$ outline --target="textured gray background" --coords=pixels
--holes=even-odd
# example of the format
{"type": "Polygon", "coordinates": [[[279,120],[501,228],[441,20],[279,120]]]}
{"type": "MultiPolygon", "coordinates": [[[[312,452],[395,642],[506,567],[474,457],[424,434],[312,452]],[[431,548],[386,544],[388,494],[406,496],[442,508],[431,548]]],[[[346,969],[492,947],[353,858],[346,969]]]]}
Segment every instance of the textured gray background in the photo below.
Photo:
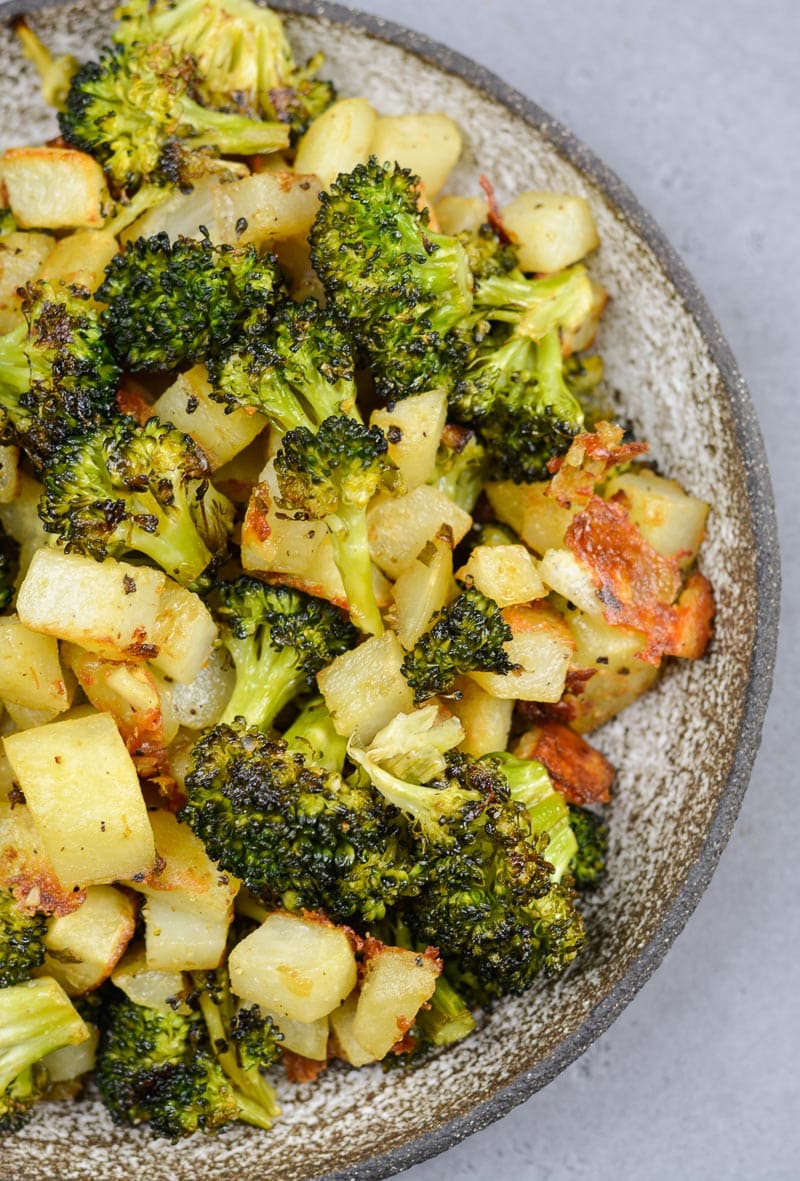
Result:
{"type": "Polygon", "coordinates": [[[492,1181],[499,1176],[519,1181],[739,1181],[779,1181],[800,1176],[800,1006],[798,996],[800,929],[796,901],[798,714],[800,696],[789,658],[798,649],[800,415],[793,339],[800,317],[798,198],[800,191],[798,67],[800,60],[800,7],[795,0],[671,0],[573,0],[568,4],[532,3],[528,0],[361,0],[360,7],[442,40],[493,70],[567,124],[630,185],[687,262],[720,321],[750,386],[766,439],[777,497],[784,562],[782,652],[762,748],[737,827],[706,896],[658,972],[605,1036],[557,1080],[502,1121],[405,1175],[409,1181],[492,1181]]]}

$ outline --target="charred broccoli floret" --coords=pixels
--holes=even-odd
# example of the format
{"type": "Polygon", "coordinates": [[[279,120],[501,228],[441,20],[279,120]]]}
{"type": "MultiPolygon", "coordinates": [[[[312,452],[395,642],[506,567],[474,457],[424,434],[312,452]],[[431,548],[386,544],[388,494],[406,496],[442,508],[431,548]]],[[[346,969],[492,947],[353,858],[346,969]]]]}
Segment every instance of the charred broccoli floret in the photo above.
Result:
{"type": "Polygon", "coordinates": [[[272,1125],[273,1113],[234,1085],[214,1056],[203,1020],[196,1014],[185,1015],[150,1008],[136,1004],[124,996],[112,1000],[104,1010],[95,1076],[102,1100],[117,1124],[146,1125],[151,1133],[174,1141],[198,1131],[213,1133],[225,1125],[240,1120],[266,1129],[272,1125]]]}
{"type": "Polygon", "coordinates": [[[115,13],[120,22],[114,41],[121,44],[154,40],[169,45],[178,55],[191,55],[198,70],[197,91],[204,105],[238,111],[242,114],[289,123],[294,136],[301,134],[311,120],[323,112],[335,96],[332,84],[314,78],[325,58],[319,53],[303,68],[297,67],[279,15],[247,0],[129,0],[115,13]]]}
{"type": "Polygon", "coordinates": [[[601,816],[591,810],[570,804],[569,809],[571,827],[577,842],[577,851],[569,865],[569,871],[573,878],[576,888],[580,890],[592,890],[600,885],[606,873],[606,857],[608,845],[608,829],[601,816]]]}
{"type": "Polygon", "coordinates": [[[45,474],[40,513],[46,530],[56,535],[67,551],[83,553],[101,560],[107,555],[120,557],[132,551],[144,554],[182,584],[195,583],[217,553],[224,551],[233,522],[233,506],[211,483],[208,462],[191,438],[154,416],[141,426],[122,418],[66,443],[45,474]]]}
{"type": "Polygon", "coordinates": [[[47,1074],[40,1062],[45,1056],[62,1047],[81,1043],[89,1037],[89,1030],[59,984],[48,976],[0,988],[0,1134],[17,1131],[30,1117],[34,1103],[41,1097],[47,1085],[47,1074]]]}
{"type": "Polygon", "coordinates": [[[221,602],[217,614],[221,627],[221,638],[233,658],[236,674],[234,691],[222,716],[224,723],[242,717],[249,726],[267,728],[277,715],[314,677],[317,672],[353,645],[357,637],[354,629],[338,609],[326,601],[293,589],[267,584],[244,574],[234,581],[220,584],[219,593],[221,602]]]}
{"type": "Polygon", "coordinates": [[[332,540],[335,560],[347,595],[351,620],[361,631],[381,635],[383,626],[374,591],[367,533],[366,509],[371,499],[381,490],[398,490],[400,481],[399,471],[387,457],[387,439],[377,426],[367,427],[345,415],[324,420],[316,435],[303,426],[287,433],[275,458],[275,469],[279,490],[279,508],[298,519],[324,520],[332,540]]]}
{"type": "Polygon", "coordinates": [[[253,119],[241,114],[216,111],[200,105],[190,96],[197,81],[197,70],[191,58],[177,56],[165,45],[138,43],[104,50],[97,61],[86,62],[73,77],[58,124],[67,143],[94,156],[102,164],[114,190],[119,194],[132,193],[145,183],[185,186],[208,167],[209,161],[220,155],[246,155],[271,152],[288,146],[288,129],[281,123],[253,119]]]}
{"type": "Polygon", "coordinates": [[[321,195],[321,205],[310,234],[312,264],[323,282],[329,301],[346,320],[366,358],[380,394],[391,400],[438,386],[451,389],[465,361],[464,345],[453,329],[472,308],[472,280],[464,247],[458,239],[428,230],[428,213],[418,207],[418,181],[407,169],[380,165],[374,158],[366,165],[358,165],[351,173],[340,175],[328,192],[321,195]]]}
{"type": "Polygon", "coordinates": [[[44,959],[44,938],[47,928],[47,920],[43,914],[28,914],[21,909],[10,892],[0,887],[0,990],[29,979],[34,969],[40,966],[44,959]]]}
{"type": "Polygon", "coordinates": [[[445,429],[441,445],[438,450],[434,472],[430,482],[466,512],[472,513],[489,475],[490,461],[488,453],[473,431],[448,425],[445,429]]]}
{"type": "Polygon", "coordinates": [[[471,672],[484,671],[506,674],[518,667],[511,661],[504,646],[513,636],[496,603],[471,586],[462,591],[452,603],[438,612],[432,625],[406,655],[401,669],[413,692],[418,705],[434,695],[451,692],[458,676],[471,672]]]}
{"type": "Polygon", "coordinates": [[[39,471],[46,467],[66,439],[108,419],[113,412],[120,373],[110,351],[87,291],[76,287],[55,287],[42,281],[26,287],[23,306],[26,322],[0,339],[0,439],[19,444],[39,471]]]}
{"type": "Polygon", "coordinates": [[[179,237],[171,243],[167,232],[150,237],[136,239],[111,261],[95,297],[107,305],[99,318],[117,362],[128,370],[169,370],[185,363],[199,362],[224,349],[248,317],[270,307],[282,291],[282,280],[273,257],[260,257],[253,247],[214,246],[207,237],[199,239],[179,237]]]}
{"type": "Polygon", "coordinates": [[[358,916],[367,921],[383,918],[387,909],[399,896],[416,891],[417,870],[413,867],[378,795],[367,785],[342,780],[341,776],[307,762],[299,752],[237,722],[230,726],[221,723],[205,734],[195,746],[185,784],[188,801],[179,815],[202,840],[211,857],[265,902],[291,909],[321,910],[337,922],[358,916]]]}

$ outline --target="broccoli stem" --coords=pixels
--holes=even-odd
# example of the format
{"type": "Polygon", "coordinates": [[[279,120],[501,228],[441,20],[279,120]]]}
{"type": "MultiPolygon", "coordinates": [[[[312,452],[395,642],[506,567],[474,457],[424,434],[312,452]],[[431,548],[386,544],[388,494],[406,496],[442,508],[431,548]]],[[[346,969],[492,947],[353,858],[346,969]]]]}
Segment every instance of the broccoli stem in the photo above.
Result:
{"type": "Polygon", "coordinates": [[[302,754],[308,762],[331,772],[341,773],[344,765],[347,747],[347,738],[337,733],[326,705],[321,699],[313,698],[304,708],[283,736],[288,748],[302,754]]]}
{"type": "Polygon", "coordinates": [[[372,566],[369,551],[366,515],[363,508],[355,508],[349,512],[347,506],[342,506],[336,514],[328,518],[336,565],[340,573],[347,597],[350,619],[364,633],[379,636],[383,634],[384,628],[374,591],[372,566]]]}
{"type": "Polygon", "coordinates": [[[439,1047],[452,1044],[462,1040],[474,1031],[476,1025],[474,1017],[462,998],[444,975],[440,975],[437,979],[434,993],[430,1001],[430,1008],[419,1013],[417,1023],[426,1040],[434,1046],[439,1047]]]}
{"type": "Polygon", "coordinates": [[[229,112],[218,112],[202,106],[183,94],[180,100],[182,114],[188,126],[203,129],[199,131],[192,130],[184,138],[196,147],[213,147],[227,154],[242,155],[265,154],[287,148],[289,139],[288,130],[285,124],[232,116],[229,112]]]}
{"type": "Polygon", "coordinates": [[[302,673],[298,670],[297,651],[292,646],[278,651],[265,642],[259,652],[256,641],[253,637],[241,638],[232,636],[225,642],[233,658],[236,672],[235,688],[220,721],[229,725],[238,717],[244,717],[249,727],[266,728],[270,726],[279,712],[293,699],[303,681],[302,673]]]}
{"type": "Polygon", "coordinates": [[[152,501],[145,512],[136,516],[154,516],[158,521],[154,531],[135,523],[131,525],[128,538],[130,547],[141,551],[163,568],[170,575],[184,586],[197,580],[212,560],[212,556],[193,524],[188,503],[183,499],[176,505],[164,507],[157,504],[155,498],[146,497],[145,502],[152,501]]]}
{"type": "Polygon", "coordinates": [[[234,1052],[229,1048],[230,1040],[218,1006],[206,990],[201,988],[199,995],[199,1004],[218,1063],[234,1087],[236,1102],[240,1109],[242,1118],[247,1122],[267,1130],[271,1128],[274,1119],[280,1112],[273,1090],[257,1070],[246,1071],[241,1068],[234,1052]]]}

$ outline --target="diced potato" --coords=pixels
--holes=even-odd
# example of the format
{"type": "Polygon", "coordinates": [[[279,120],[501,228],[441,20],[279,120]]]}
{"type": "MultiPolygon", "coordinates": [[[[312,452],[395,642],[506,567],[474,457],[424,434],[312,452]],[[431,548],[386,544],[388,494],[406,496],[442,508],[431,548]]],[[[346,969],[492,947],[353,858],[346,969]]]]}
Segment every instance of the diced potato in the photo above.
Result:
{"type": "Polygon", "coordinates": [[[431,390],[399,400],[392,408],[382,408],[373,412],[370,421],[381,429],[388,439],[388,457],[399,467],[407,492],[425,483],[433,476],[437,453],[447,416],[447,399],[443,390],[431,390]]]}
{"type": "Polygon", "coordinates": [[[76,996],[100,986],[111,974],[133,936],[136,919],[136,905],[131,896],[109,885],[98,885],[88,888],[83,904],[69,915],[51,917],[44,941],[46,956],[40,972],[56,979],[70,996],[76,996]]]}
{"type": "Polygon", "coordinates": [[[298,173],[314,173],[327,188],[341,172],[350,173],[356,165],[366,163],[369,157],[377,120],[377,114],[365,98],[355,97],[336,101],[312,123],[298,145],[295,168],[298,173]]]}
{"type": "Polygon", "coordinates": [[[0,797],[0,886],[12,892],[21,905],[47,913],[68,914],[81,905],[86,893],[61,882],[46,855],[42,839],[36,828],[29,808],[23,804],[9,802],[5,791],[0,797]]]}
{"type": "Polygon", "coordinates": [[[296,163],[296,171],[255,174],[234,182],[214,188],[211,193],[219,241],[231,244],[252,244],[259,247],[270,245],[279,240],[307,234],[319,207],[320,180],[296,163]]]}
{"type": "Polygon", "coordinates": [[[325,1015],[312,1022],[295,1021],[283,1015],[277,1014],[268,1014],[283,1035],[282,1048],[314,1061],[325,1061],[327,1057],[327,1050],[329,1035],[329,1017],[325,1015]]]}
{"type": "Polygon", "coordinates": [[[398,163],[420,178],[429,197],[436,198],[460,156],[462,148],[461,133],[453,120],[443,113],[426,113],[379,117],[375,124],[369,154],[376,156],[379,162],[398,163]]]}
{"type": "Polygon", "coordinates": [[[185,997],[190,991],[186,976],[180,971],[171,971],[148,968],[145,949],[142,944],[137,944],[128,950],[111,975],[112,983],[135,1003],[168,1014],[184,1010],[184,1004],[176,1005],[176,1001],[185,997]]]}
{"type": "Polygon", "coordinates": [[[564,535],[575,513],[562,507],[555,498],[546,495],[549,480],[520,486],[509,481],[487,483],[486,493],[493,510],[500,521],[510,526],[533,551],[541,555],[547,550],[563,547],[564,535]]]}
{"type": "Polygon", "coordinates": [[[38,276],[41,268],[55,244],[53,237],[47,234],[30,231],[15,231],[0,238],[0,333],[5,334],[10,332],[23,321],[22,298],[18,290],[38,276]]]}
{"type": "Polygon", "coordinates": [[[239,408],[227,413],[226,406],[212,399],[210,395],[211,388],[205,366],[197,365],[178,376],[153,405],[152,412],[163,421],[171,422],[179,429],[192,437],[207,457],[213,471],[218,469],[239,453],[263,431],[267,424],[263,416],[246,408],[239,408]]]}
{"type": "Polygon", "coordinates": [[[24,578],[35,552],[47,543],[48,534],[44,530],[43,524],[38,512],[38,507],[42,492],[41,484],[21,470],[16,498],[6,503],[0,502],[0,521],[5,531],[20,545],[19,562],[19,579],[24,578]]]}
{"type": "Polygon", "coordinates": [[[15,778],[25,796],[47,856],[60,880],[66,885],[102,884],[151,871],[155,856],[153,836],[134,765],[112,718],[105,713],[89,717],[55,723],[8,736],[3,741],[15,778]]]}
{"type": "Polygon", "coordinates": [[[486,200],[479,197],[470,197],[448,194],[439,199],[435,206],[435,211],[442,232],[449,235],[456,235],[462,232],[476,232],[487,222],[489,210],[486,200]]]}
{"type": "Polygon", "coordinates": [[[160,599],[159,610],[150,639],[159,651],[151,660],[159,671],[176,682],[186,684],[194,680],[208,661],[217,638],[217,627],[208,609],[198,595],[167,579],[160,599]]]}
{"type": "Polygon", "coordinates": [[[0,178],[8,194],[8,203],[21,229],[69,229],[98,227],[102,225],[105,209],[111,204],[102,168],[91,156],[73,149],[61,147],[21,147],[7,149],[0,158],[0,178]]]}
{"type": "Polygon", "coordinates": [[[100,564],[91,558],[47,548],[36,551],[18,593],[17,610],[23,623],[32,630],[68,640],[92,651],[119,659],[148,659],[158,654],[153,639],[166,581],[164,573],[148,567],[135,566],[109,558],[100,564]]]}
{"type": "MultiPolygon", "coordinates": [[[[0,445],[0,504],[5,504],[13,500],[19,494],[21,482],[21,474],[19,464],[19,448],[12,445],[0,445]]],[[[4,331],[0,327],[0,332],[4,331]]]]}
{"type": "Polygon", "coordinates": [[[169,971],[214,969],[223,962],[231,918],[197,910],[184,895],[177,893],[149,893],[144,906],[145,934],[148,967],[169,971]]]}
{"type": "Polygon", "coordinates": [[[534,272],[555,272],[578,261],[599,245],[599,239],[590,207],[586,199],[580,196],[551,192],[527,191],[520,194],[500,210],[503,223],[516,245],[522,270],[534,272]]]}
{"type": "Polygon", "coordinates": [[[474,586],[483,594],[491,598],[501,607],[525,603],[544,597],[547,592],[529,551],[523,545],[500,545],[492,546],[478,545],[471,551],[468,561],[457,574],[457,578],[469,586],[474,586]]]}
{"type": "Polygon", "coordinates": [[[359,1044],[378,1059],[383,1058],[411,1027],[420,1008],[433,995],[437,978],[441,972],[441,962],[434,957],[395,947],[383,947],[378,953],[368,959],[353,1022],[352,1032],[359,1044]]]}
{"type": "Polygon", "coordinates": [[[195,180],[190,191],[184,192],[170,187],[163,190],[165,199],[148,209],[145,213],[123,229],[119,236],[123,244],[141,237],[150,237],[166,231],[172,241],[181,236],[198,239],[203,236],[200,227],[205,227],[214,243],[220,242],[213,203],[212,194],[220,185],[234,182],[248,173],[234,170],[224,172],[216,171],[204,174],[195,180]]]}
{"type": "Polygon", "coordinates": [[[57,641],[54,637],[31,631],[23,625],[16,615],[0,617],[0,699],[31,709],[60,713],[67,709],[71,701],[71,694],[61,667],[57,641]]]}
{"type": "Polygon", "coordinates": [[[29,708],[12,702],[6,702],[5,707],[9,717],[14,724],[17,731],[29,730],[49,723],[55,720],[61,711],[46,709],[42,710],[29,708]]]}
{"type": "Polygon", "coordinates": [[[178,724],[192,730],[202,730],[214,724],[223,711],[232,693],[235,680],[235,673],[232,665],[224,650],[219,649],[214,651],[194,679],[187,683],[175,683],[172,687],[173,707],[178,724]]]}
{"type": "Polygon", "coordinates": [[[410,649],[428,628],[433,618],[449,601],[453,589],[452,544],[449,531],[445,530],[443,535],[427,543],[418,556],[401,573],[394,584],[393,593],[395,604],[395,630],[404,648],[410,649]]]}
{"type": "Polygon", "coordinates": [[[40,270],[40,278],[52,283],[61,283],[80,286],[91,292],[95,291],[103,280],[106,267],[120,250],[113,232],[102,230],[81,230],[60,239],[40,270]]]}
{"type": "Polygon", "coordinates": [[[341,1004],[355,986],[357,974],[355,956],[346,932],[322,919],[298,916],[283,912],[276,912],[269,915],[262,925],[233,948],[229,960],[231,987],[236,994],[277,1014],[308,1023],[325,1016],[341,1004]]]}
{"type": "Polygon", "coordinates": [[[452,532],[454,546],[460,542],[471,527],[472,517],[460,508],[444,493],[429,485],[422,485],[406,495],[397,497],[383,496],[377,497],[370,506],[367,514],[370,551],[373,561],[389,578],[394,579],[414,560],[428,542],[440,534],[443,526],[448,526],[452,532]]]}
{"type": "Polygon", "coordinates": [[[371,637],[354,649],[344,653],[317,674],[317,682],[338,733],[345,736],[356,735],[362,745],[369,742],[396,714],[413,710],[413,694],[400,668],[405,654],[396,635],[388,630],[381,637],[371,637]]]}
{"type": "Polygon", "coordinates": [[[177,734],[179,725],[173,709],[170,687],[158,680],[147,665],[139,663],[111,661],[71,644],[64,644],[63,651],[65,662],[74,673],[87,697],[96,710],[111,713],[129,749],[134,756],[139,751],[163,750],[177,734]]]}
{"type": "Polygon", "coordinates": [[[488,693],[497,697],[553,703],[559,701],[564,691],[566,675],[574,649],[574,643],[569,629],[558,614],[546,602],[531,606],[506,607],[502,613],[514,636],[504,647],[512,662],[522,667],[507,674],[476,672],[469,675],[488,693]]]}
{"type": "Polygon", "coordinates": [[[505,750],[507,747],[514,707],[513,699],[503,699],[489,694],[472,678],[466,676],[458,678],[455,686],[456,693],[449,697],[447,703],[448,708],[461,722],[464,732],[464,738],[460,744],[459,749],[477,758],[487,754],[505,750]]]}
{"type": "Polygon", "coordinates": [[[554,549],[546,551],[539,565],[539,574],[546,586],[574,604],[588,614],[599,617],[603,616],[603,604],[594,583],[591,571],[568,549],[554,549]]]}
{"type": "Polygon", "coordinates": [[[634,523],[648,542],[660,554],[666,557],[675,557],[682,569],[690,566],[696,557],[705,534],[706,523],[710,507],[707,503],[686,493],[677,481],[663,478],[648,470],[642,469],[627,472],[612,478],[604,490],[606,498],[620,500],[634,523]]]}
{"type": "Polygon", "coordinates": [[[354,1035],[353,1028],[358,1002],[358,992],[353,992],[341,1005],[330,1014],[329,1020],[336,1055],[354,1067],[359,1067],[378,1060],[376,1056],[362,1046],[354,1035]]]}
{"type": "Polygon", "coordinates": [[[68,1045],[54,1051],[42,1059],[41,1063],[47,1072],[48,1081],[52,1085],[72,1081],[94,1069],[97,1047],[99,1042],[100,1032],[97,1026],[87,1022],[89,1034],[86,1040],[76,1045],[68,1045]]]}

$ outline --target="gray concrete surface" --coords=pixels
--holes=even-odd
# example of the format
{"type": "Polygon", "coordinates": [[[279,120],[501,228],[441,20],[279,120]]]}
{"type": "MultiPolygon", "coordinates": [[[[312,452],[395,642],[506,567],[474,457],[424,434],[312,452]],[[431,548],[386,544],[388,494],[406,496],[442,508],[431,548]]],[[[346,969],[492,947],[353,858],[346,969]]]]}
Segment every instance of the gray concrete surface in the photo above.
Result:
{"type": "Polygon", "coordinates": [[[784,605],[781,657],[761,751],[737,827],[701,905],[654,977],[606,1035],[552,1084],[494,1126],[404,1175],[410,1181],[456,1178],[465,1181],[693,1181],[785,1181],[800,1176],[800,1005],[797,1000],[800,936],[797,906],[798,686],[790,659],[798,647],[800,418],[793,336],[800,319],[798,196],[800,192],[800,111],[796,82],[800,57],[800,7],[795,0],[729,0],[725,6],[709,0],[574,0],[569,4],[533,3],[529,0],[359,0],[359,7],[411,26],[482,62],[567,124],[629,184],[683,256],[722,324],[752,391],[770,454],[784,554],[784,605]]]}

